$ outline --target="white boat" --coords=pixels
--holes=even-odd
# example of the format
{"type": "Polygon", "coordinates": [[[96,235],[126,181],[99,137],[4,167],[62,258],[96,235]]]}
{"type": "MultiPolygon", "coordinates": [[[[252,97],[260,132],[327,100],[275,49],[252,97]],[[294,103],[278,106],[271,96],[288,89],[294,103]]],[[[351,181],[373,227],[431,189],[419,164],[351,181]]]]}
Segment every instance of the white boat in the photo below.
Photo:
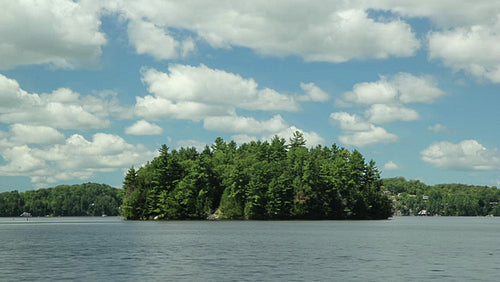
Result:
{"type": "Polygon", "coordinates": [[[24,212],[19,216],[22,217],[31,217],[31,213],[25,212],[24,212]]]}

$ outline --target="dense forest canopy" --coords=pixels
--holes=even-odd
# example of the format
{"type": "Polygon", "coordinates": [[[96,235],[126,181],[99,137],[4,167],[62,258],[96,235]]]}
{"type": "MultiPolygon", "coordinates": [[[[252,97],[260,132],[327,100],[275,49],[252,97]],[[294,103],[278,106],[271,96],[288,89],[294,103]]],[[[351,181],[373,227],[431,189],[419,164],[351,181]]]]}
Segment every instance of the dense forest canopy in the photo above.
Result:
{"type": "Polygon", "coordinates": [[[120,206],[122,202],[121,190],[104,184],[88,183],[77,185],[62,185],[57,187],[21,192],[16,191],[0,193],[0,216],[6,216],[10,217],[17,216],[24,212],[31,213],[32,216],[100,216],[104,214],[109,215],[118,215],[120,206]]]}
{"type": "Polygon", "coordinates": [[[124,182],[124,189],[117,189],[103,184],[87,183],[79,185],[65,185],[20,193],[16,191],[0,193],[0,216],[18,216],[25,211],[35,216],[83,216],[118,215],[124,194],[126,199],[121,212],[127,219],[145,219],[154,218],[177,219],[187,218],[200,219],[208,217],[219,218],[265,218],[278,219],[300,218],[331,219],[384,218],[391,215],[389,201],[380,191],[390,197],[395,215],[416,215],[423,210],[428,215],[457,216],[480,216],[491,215],[500,216],[500,190],[495,187],[478,186],[459,184],[441,184],[430,186],[417,180],[407,180],[403,177],[380,179],[373,162],[364,163],[358,151],[350,152],[334,145],[330,148],[320,147],[305,149],[303,140],[286,146],[283,139],[275,139],[270,143],[253,142],[237,147],[234,142],[227,143],[218,138],[212,148],[207,147],[201,154],[192,148],[169,151],[166,145],[162,147],[160,156],[136,171],[133,167],[129,170],[124,182]],[[164,168],[159,164],[168,164],[164,168]]]}
{"type": "Polygon", "coordinates": [[[430,215],[455,216],[480,216],[491,215],[500,216],[500,190],[495,187],[478,186],[459,184],[441,184],[430,186],[416,180],[409,181],[402,177],[390,178],[383,179],[384,188],[394,196],[392,196],[396,213],[402,215],[416,215],[423,210],[430,215]]]}
{"type": "Polygon", "coordinates": [[[181,148],[177,150],[171,150],[164,144],[159,151],[159,156],[137,170],[133,166],[127,173],[124,182],[124,203],[122,207],[122,215],[128,219],[203,219],[207,218],[248,219],[385,219],[392,215],[391,202],[381,189],[382,185],[378,170],[373,161],[366,162],[358,150],[350,151],[333,144],[330,148],[321,146],[309,149],[305,147],[306,141],[300,132],[296,132],[287,145],[284,138],[275,137],[269,142],[253,141],[239,146],[233,141],[227,143],[221,138],[217,138],[211,147],[207,146],[201,153],[194,148],[181,148]]]}

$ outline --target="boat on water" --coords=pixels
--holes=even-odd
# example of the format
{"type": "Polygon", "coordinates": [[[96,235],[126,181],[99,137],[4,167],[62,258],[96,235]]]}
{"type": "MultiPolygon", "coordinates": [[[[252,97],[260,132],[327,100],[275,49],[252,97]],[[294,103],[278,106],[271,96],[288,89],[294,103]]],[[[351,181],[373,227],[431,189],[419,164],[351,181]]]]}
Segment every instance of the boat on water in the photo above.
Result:
{"type": "Polygon", "coordinates": [[[418,216],[431,216],[431,214],[426,210],[422,210],[418,212],[418,216]]]}
{"type": "Polygon", "coordinates": [[[25,212],[24,212],[19,216],[22,217],[31,217],[31,213],[25,212]]]}

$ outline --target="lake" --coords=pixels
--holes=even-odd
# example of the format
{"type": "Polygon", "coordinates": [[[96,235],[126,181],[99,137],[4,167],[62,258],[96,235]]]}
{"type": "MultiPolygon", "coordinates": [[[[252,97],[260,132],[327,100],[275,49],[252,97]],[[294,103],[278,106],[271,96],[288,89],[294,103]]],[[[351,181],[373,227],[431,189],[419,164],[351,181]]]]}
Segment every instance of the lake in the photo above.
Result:
{"type": "Polygon", "coordinates": [[[265,281],[440,281],[444,280],[461,281],[498,281],[500,272],[500,218],[482,217],[398,217],[381,221],[171,221],[153,222],[125,221],[118,217],[63,217],[59,218],[15,218],[0,218],[0,240],[1,244],[0,269],[0,281],[265,281]]]}

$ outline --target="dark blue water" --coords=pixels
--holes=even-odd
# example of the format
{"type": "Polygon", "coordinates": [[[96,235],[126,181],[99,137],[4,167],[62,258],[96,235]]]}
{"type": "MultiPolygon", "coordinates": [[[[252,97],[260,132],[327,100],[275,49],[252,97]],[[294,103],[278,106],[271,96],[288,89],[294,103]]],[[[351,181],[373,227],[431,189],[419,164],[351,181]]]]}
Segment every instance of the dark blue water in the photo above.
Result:
{"type": "Polygon", "coordinates": [[[500,269],[500,218],[428,217],[398,217],[385,221],[222,221],[218,222],[200,221],[142,222],[124,221],[116,217],[85,218],[31,218],[28,222],[24,219],[0,218],[0,281],[343,281],[499,281],[500,269]]]}

